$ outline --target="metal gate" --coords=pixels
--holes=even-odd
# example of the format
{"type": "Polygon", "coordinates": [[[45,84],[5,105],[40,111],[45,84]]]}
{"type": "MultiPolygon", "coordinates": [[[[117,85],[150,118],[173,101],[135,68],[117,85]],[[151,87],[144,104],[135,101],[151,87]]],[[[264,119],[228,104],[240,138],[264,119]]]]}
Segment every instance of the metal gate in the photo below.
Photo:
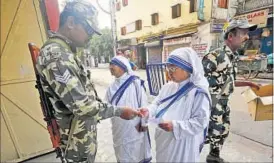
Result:
{"type": "MultiPolygon", "coordinates": [[[[1,106],[0,104],[1,141],[0,146],[1,150],[0,157],[0,162],[18,162],[49,152],[53,150],[45,123],[42,114],[39,103],[39,96],[37,91],[35,88],[35,78],[27,44],[31,41],[36,43],[38,46],[42,46],[46,38],[46,29],[45,29],[43,16],[40,7],[42,0],[1,0],[1,51],[0,55],[1,61],[1,80],[0,84],[1,88],[0,95],[1,106]]],[[[53,0],[49,2],[54,2],[53,0]]]]}
{"type": "Polygon", "coordinates": [[[158,95],[160,90],[165,83],[169,80],[168,77],[166,69],[166,64],[161,63],[157,63],[155,64],[148,64],[146,67],[146,71],[148,83],[149,89],[150,90],[150,94],[156,96],[158,95]]]}

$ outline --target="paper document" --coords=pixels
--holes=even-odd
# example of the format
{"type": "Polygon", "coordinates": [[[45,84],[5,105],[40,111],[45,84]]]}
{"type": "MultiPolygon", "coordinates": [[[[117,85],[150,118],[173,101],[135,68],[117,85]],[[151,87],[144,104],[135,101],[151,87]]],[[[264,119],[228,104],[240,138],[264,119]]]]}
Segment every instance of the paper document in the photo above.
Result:
{"type": "Polygon", "coordinates": [[[162,122],[162,119],[160,118],[149,118],[148,121],[148,123],[152,124],[156,124],[157,125],[162,122]]]}

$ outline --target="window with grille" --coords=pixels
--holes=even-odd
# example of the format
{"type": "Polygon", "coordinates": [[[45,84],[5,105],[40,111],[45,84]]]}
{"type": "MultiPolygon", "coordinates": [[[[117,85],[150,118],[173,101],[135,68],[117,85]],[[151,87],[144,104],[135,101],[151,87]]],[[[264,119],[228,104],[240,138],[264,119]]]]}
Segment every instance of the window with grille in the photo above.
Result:
{"type": "Polygon", "coordinates": [[[151,15],[151,23],[152,25],[156,25],[159,24],[159,14],[157,13],[155,13],[151,15]]]}
{"type": "Polygon", "coordinates": [[[218,6],[219,8],[223,8],[227,9],[228,7],[229,0],[218,0],[218,6]]]}
{"type": "Polygon", "coordinates": [[[192,13],[197,11],[197,0],[189,0],[190,2],[190,8],[189,13],[192,13]]]}
{"type": "Polygon", "coordinates": [[[171,7],[172,9],[172,19],[173,19],[177,18],[181,16],[181,4],[176,4],[178,5],[175,5],[171,7]]]}
{"type": "Polygon", "coordinates": [[[123,4],[123,6],[127,6],[128,4],[128,0],[122,0],[123,4]]]}
{"type": "Polygon", "coordinates": [[[121,27],[121,35],[126,35],[126,27],[121,27]]]}
{"type": "Polygon", "coordinates": [[[141,30],[142,28],[142,20],[138,20],[135,22],[136,28],[136,30],[141,30]]]}

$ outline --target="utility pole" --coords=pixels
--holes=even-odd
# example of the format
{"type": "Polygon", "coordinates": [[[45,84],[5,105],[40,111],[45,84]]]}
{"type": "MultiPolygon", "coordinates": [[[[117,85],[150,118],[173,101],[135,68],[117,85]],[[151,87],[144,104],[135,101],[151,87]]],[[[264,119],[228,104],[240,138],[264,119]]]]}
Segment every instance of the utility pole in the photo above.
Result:
{"type": "Polygon", "coordinates": [[[109,0],[109,7],[110,11],[109,12],[102,8],[100,4],[99,5],[99,0],[96,0],[98,7],[104,12],[110,16],[111,20],[111,31],[112,33],[113,43],[114,57],[116,54],[117,41],[116,32],[116,26],[115,11],[115,0],[109,0]]]}
{"type": "Polygon", "coordinates": [[[115,0],[109,0],[110,4],[110,10],[111,22],[111,26],[113,39],[113,43],[114,47],[113,46],[114,50],[114,56],[116,56],[117,45],[116,26],[115,10],[116,9],[115,6],[115,0]]]}

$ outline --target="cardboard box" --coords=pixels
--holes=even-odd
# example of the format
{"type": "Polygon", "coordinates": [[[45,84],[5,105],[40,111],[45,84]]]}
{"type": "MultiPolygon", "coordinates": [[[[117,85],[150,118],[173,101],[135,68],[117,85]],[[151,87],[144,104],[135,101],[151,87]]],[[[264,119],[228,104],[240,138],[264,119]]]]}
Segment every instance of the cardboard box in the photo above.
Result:
{"type": "Polygon", "coordinates": [[[249,88],[242,93],[248,104],[248,110],[253,120],[257,121],[268,120],[273,120],[273,85],[265,85],[267,86],[263,86],[258,90],[253,89],[249,88]]]}

